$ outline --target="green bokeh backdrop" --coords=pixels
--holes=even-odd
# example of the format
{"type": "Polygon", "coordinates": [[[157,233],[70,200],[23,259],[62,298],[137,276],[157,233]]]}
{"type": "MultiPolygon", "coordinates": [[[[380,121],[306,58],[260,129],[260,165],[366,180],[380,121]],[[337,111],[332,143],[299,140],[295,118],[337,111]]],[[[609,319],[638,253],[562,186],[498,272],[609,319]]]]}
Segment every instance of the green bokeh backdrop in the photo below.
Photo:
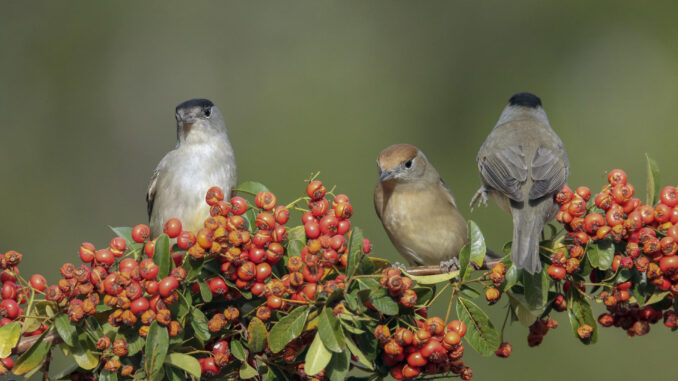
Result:
{"type": "MultiPolygon", "coordinates": [[[[628,1],[510,2],[497,0],[478,2],[328,2],[324,1],[268,2],[147,1],[143,2],[3,2],[0,6],[0,211],[0,251],[14,249],[24,253],[23,273],[41,272],[55,282],[59,263],[77,260],[76,251],[83,240],[103,247],[112,236],[106,225],[131,225],[146,221],[145,190],[154,166],[175,143],[174,106],[192,97],[211,98],[225,114],[242,180],[264,181],[282,200],[292,200],[304,190],[303,180],[313,171],[321,171],[323,180],[350,196],[356,211],[354,220],[373,241],[376,254],[393,260],[398,258],[372,208],[372,191],[377,177],[375,157],[386,146],[404,141],[421,147],[452,189],[463,214],[470,217],[468,202],[479,184],[474,157],[510,95],[519,91],[532,91],[541,97],[552,124],[568,149],[571,166],[570,185],[602,186],[607,169],[625,168],[640,194],[644,194],[644,152],[648,152],[662,167],[662,184],[677,184],[675,144],[678,134],[674,118],[678,97],[677,2],[655,2],[650,6],[628,1]]],[[[527,348],[525,328],[514,324],[506,334],[515,347],[511,359],[482,358],[467,349],[466,361],[473,367],[476,380],[572,380],[633,379],[663,375],[675,368],[676,336],[658,325],[646,337],[629,339],[621,330],[603,329],[597,346],[584,347],[573,337],[564,314],[559,315],[560,327],[548,335],[540,348],[527,348]]],[[[473,213],[491,247],[498,247],[511,236],[511,219],[494,206],[473,213]]],[[[494,313],[495,324],[501,324],[501,313],[494,313]]],[[[443,304],[435,312],[445,314],[443,304]]]]}

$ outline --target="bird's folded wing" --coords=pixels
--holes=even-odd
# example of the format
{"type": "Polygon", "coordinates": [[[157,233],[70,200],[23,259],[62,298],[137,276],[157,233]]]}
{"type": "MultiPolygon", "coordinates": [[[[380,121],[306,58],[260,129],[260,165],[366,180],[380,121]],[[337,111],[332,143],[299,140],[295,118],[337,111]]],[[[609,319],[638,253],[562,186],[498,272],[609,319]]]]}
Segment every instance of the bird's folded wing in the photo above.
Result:
{"type": "Polygon", "coordinates": [[[566,182],[568,174],[568,168],[567,163],[557,156],[551,149],[541,146],[537,150],[531,164],[531,176],[533,184],[529,192],[529,199],[534,200],[559,191],[566,182]]]}
{"type": "Polygon", "coordinates": [[[156,191],[158,176],[160,172],[159,168],[156,168],[151,178],[146,196],[147,206],[147,211],[150,219],[153,207],[156,191]]]}
{"type": "Polygon", "coordinates": [[[523,201],[523,196],[521,192],[521,187],[527,180],[528,169],[524,154],[521,146],[512,146],[495,153],[479,156],[478,161],[479,172],[484,182],[491,187],[505,194],[511,199],[518,202],[523,201]]]}

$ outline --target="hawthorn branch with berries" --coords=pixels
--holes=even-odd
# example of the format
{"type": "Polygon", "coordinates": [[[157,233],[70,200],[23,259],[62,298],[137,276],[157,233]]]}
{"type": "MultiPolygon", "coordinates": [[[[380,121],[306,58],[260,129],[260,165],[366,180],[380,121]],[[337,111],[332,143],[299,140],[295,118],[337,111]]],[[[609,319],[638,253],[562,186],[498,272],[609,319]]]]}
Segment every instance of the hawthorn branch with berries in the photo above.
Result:
{"type": "MultiPolygon", "coordinates": [[[[352,206],[347,196],[328,191],[315,175],[307,181],[306,194],[287,205],[278,205],[275,195],[260,183],[246,182],[234,190],[240,195],[226,200],[220,188],[211,188],[205,196],[211,212],[198,232],[184,231],[180,220],[167,220],[163,235],[151,240],[148,225],[113,229],[116,235],[105,249],[84,242],[79,249],[80,265],[65,263],[60,269],[61,280],[51,286],[37,273],[26,280],[18,273],[22,255],[12,250],[1,256],[0,371],[28,377],[38,372],[48,373],[49,354],[56,344],[73,357],[75,365],[58,375],[78,380],[169,379],[344,380],[354,367],[367,373],[366,381],[389,375],[399,379],[473,378],[473,371],[462,361],[466,344],[481,354],[509,357],[513,347],[503,339],[507,323],[517,321],[528,328],[527,342],[532,347],[542,342],[547,332],[559,326],[553,315],[566,311],[574,336],[585,344],[596,343],[598,325],[621,327],[630,336],[648,334],[651,325],[663,319],[664,325],[674,330],[678,324],[677,306],[678,280],[678,195],[675,188],[656,186],[656,165],[649,160],[648,197],[645,204],[633,197],[635,191],[622,170],[610,171],[607,184],[594,198],[587,187],[564,188],[555,196],[561,208],[557,218],[563,229],[550,225],[541,243],[544,271],[534,275],[518,270],[507,256],[487,270],[476,270],[485,260],[485,241],[478,225],[469,220],[469,242],[459,254],[460,269],[444,274],[436,267],[404,270],[372,255],[372,247],[359,228],[351,226],[352,206]],[[480,306],[482,297],[492,306],[503,297],[508,301],[505,318],[499,332],[480,306]],[[447,291],[451,289],[445,319],[428,315],[428,308],[447,291]],[[591,302],[603,303],[608,311],[594,319],[591,302]],[[301,213],[299,226],[291,223],[290,214],[301,213]]],[[[511,252],[509,242],[502,251],[511,252]]]]}

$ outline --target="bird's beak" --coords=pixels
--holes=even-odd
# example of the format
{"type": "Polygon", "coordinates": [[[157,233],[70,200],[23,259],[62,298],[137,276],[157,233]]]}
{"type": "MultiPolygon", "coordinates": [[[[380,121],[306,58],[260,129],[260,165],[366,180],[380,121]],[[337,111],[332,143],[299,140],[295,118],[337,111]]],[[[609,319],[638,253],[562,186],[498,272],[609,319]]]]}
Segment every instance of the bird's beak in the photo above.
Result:
{"type": "Polygon", "coordinates": [[[191,125],[197,121],[198,119],[195,117],[191,115],[183,115],[180,120],[180,123],[186,126],[187,125],[191,125]]]}
{"type": "Polygon", "coordinates": [[[387,181],[394,178],[395,177],[395,173],[392,171],[382,171],[381,173],[380,171],[379,181],[382,182],[387,181]]]}

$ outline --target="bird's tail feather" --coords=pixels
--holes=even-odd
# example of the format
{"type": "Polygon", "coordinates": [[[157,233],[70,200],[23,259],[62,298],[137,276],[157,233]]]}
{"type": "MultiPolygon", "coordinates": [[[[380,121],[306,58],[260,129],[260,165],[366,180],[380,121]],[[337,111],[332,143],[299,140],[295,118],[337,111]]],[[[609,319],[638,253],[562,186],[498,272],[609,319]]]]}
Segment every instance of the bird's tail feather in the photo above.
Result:
{"type": "Polygon", "coordinates": [[[539,253],[539,238],[544,225],[543,221],[537,215],[537,213],[526,206],[525,208],[512,210],[514,228],[511,252],[511,259],[518,269],[524,269],[531,274],[539,273],[542,268],[539,253]]]}

